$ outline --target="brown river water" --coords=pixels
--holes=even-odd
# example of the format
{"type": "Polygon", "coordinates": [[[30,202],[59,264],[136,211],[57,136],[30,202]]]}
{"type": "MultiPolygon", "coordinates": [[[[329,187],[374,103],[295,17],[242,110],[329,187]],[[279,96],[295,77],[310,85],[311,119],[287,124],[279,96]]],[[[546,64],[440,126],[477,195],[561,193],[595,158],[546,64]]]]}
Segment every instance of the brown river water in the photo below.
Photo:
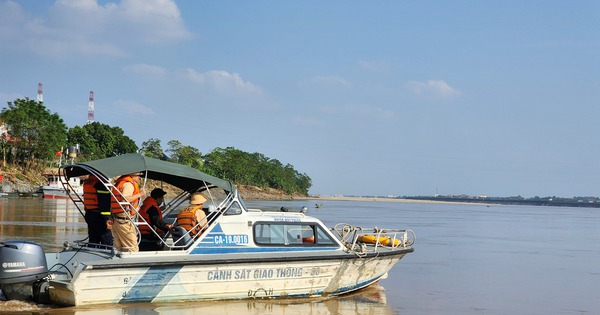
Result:
{"type": "MultiPolygon", "coordinates": [[[[89,307],[52,307],[12,301],[0,301],[0,312],[27,314],[291,314],[600,314],[600,209],[586,208],[409,203],[362,201],[302,201],[246,201],[248,207],[274,210],[283,206],[292,209],[308,206],[310,215],[318,217],[329,227],[341,222],[368,228],[408,228],[414,230],[417,236],[414,252],[404,257],[389,273],[389,277],[377,285],[350,295],[327,299],[213,301],[157,304],[153,303],[93,306],[89,307]],[[316,208],[315,203],[323,204],[322,208],[316,208]]],[[[64,242],[86,238],[86,226],[76,207],[63,200],[47,200],[35,198],[0,198],[0,240],[21,239],[41,243],[47,251],[59,250],[64,242]]]]}

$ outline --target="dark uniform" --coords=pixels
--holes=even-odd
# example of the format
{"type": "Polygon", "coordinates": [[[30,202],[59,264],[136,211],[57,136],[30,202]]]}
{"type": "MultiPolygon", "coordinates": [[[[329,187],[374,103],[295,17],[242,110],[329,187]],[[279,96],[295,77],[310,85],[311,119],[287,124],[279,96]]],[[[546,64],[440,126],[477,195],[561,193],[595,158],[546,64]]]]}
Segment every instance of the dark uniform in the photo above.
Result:
{"type": "Polygon", "coordinates": [[[107,222],[111,216],[111,195],[107,188],[93,175],[89,175],[88,179],[84,183],[85,220],[88,225],[88,231],[89,243],[97,244],[101,244],[109,246],[113,246],[113,237],[111,232],[107,227],[107,222]]]}

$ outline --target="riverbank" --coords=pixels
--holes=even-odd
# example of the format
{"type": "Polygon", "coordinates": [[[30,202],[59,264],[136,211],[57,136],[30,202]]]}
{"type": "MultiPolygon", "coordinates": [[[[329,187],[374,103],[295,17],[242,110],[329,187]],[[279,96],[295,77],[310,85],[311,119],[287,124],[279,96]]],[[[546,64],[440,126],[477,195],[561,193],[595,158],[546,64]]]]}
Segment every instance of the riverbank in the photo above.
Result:
{"type": "Polygon", "coordinates": [[[363,201],[386,202],[409,203],[451,203],[449,202],[429,200],[405,199],[393,198],[371,197],[357,197],[335,196],[309,196],[304,198],[306,199],[323,200],[328,201],[326,200],[335,201],[363,201]]]}
{"type": "Polygon", "coordinates": [[[244,200],[312,200],[316,202],[323,201],[344,201],[367,202],[383,202],[406,203],[419,203],[442,204],[485,204],[483,203],[466,202],[456,201],[444,201],[428,200],[404,198],[364,197],[336,196],[307,196],[299,194],[288,194],[282,191],[270,188],[261,188],[253,186],[241,185],[237,187],[240,194],[244,200]]]}
{"type": "Polygon", "coordinates": [[[372,197],[358,197],[336,196],[307,196],[309,197],[299,198],[297,199],[303,199],[319,201],[345,201],[368,202],[381,202],[404,203],[417,203],[440,204],[474,204],[485,205],[484,203],[464,202],[439,201],[433,200],[425,200],[405,198],[394,198],[372,197]]]}
{"type": "Polygon", "coordinates": [[[46,184],[46,178],[42,175],[44,171],[38,170],[33,170],[29,171],[5,169],[0,172],[0,192],[7,193],[30,193],[37,192],[40,186],[46,184]]]}

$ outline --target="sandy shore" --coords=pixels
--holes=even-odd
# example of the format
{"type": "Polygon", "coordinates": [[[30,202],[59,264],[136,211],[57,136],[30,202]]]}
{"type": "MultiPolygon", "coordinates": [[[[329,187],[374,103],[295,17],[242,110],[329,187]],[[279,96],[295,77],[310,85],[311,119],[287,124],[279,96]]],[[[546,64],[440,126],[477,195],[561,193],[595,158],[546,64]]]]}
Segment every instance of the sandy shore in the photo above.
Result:
{"type": "MultiPolygon", "coordinates": [[[[447,204],[451,203],[455,204],[460,202],[437,201],[431,200],[404,199],[392,198],[365,197],[356,197],[334,196],[311,196],[303,198],[293,198],[296,199],[317,200],[330,201],[360,201],[383,202],[411,203],[430,203],[447,204]]],[[[467,204],[475,204],[473,203],[464,203],[467,204]]]]}
{"type": "Polygon", "coordinates": [[[244,200],[312,200],[318,203],[320,201],[334,201],[377,202],[413,203],[444,204],[480,204],[473,202],[461,202],[441,201],[431,200],[409,199],[390,198],[368,197],[327,196],[312,196],[290,195],[274,189],[266,188],[259,188],[254,186],[242,185],[238,185],[237,187],[241,195],[244,200]]]}

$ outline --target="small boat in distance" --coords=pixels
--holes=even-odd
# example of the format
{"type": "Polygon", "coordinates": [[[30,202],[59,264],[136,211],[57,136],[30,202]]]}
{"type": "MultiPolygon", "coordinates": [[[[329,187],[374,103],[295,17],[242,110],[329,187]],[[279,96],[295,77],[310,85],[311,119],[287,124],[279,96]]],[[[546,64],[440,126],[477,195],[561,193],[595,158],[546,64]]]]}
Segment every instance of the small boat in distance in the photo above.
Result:
{"type": "MultiPolygon", "coordinates": [[[[415,233],[408,229],[364,228],[341,223],[330,229],[318,219],[305,213],[306,207],[299,212],[284,208],[277,211],[266,211],[248,208],[234,185],[230,182],[201,172],[191,167],[146,157],[139,154],[127,154],[115,157],[61,166],[60,173],[66,180],[90,175],[98,178],[116,200],[124,200],[111,179],[124,175],[142,172],[144,180],[150,179],[168,184],[182,191],[166,205],[163,217],[172,218],[187,205],[191,194],[200,193],[207,199],[204,210],[207,216],[195,226],[203,232],[192,235],[181,226],[175,226],[165,235],[161,235],[137,213],[138,209],[125,200],[117,203],[136,227],[138,235],[141,225],[156,235],[156,244],[162,249],[133,252],[122,252],[113,247],[90,243],[85,240],[66,242],[59,252],[46,253],[40,244],[19,240],[0,240],[0,289],[8,300],[33,300],[39,303],[77,306],[94,304],[187,301],[192,300],[326,298],[360,290],[387,278],[389,270],[407,254],[413,252],[415,233]]],[[[68,194],[83,215],[83,199],[77,194],[68,194]]],[[[145,242],[138,237],[141,246],[145,242]]]]}
{"type": "Polygon", "coordinates": [[[66,179],[63,175],[59,174],[52,174],[48,173],[43,175],[47,178],[47,184],[40,187],[40,189],[43,195],[43,198],[52,199],[70,199],[69,195],[67,192],[68,190],[70,194],[75,194],[83,197],[83,180],[78,177],[74,177],[66,179]]]}
{"type": "Polygon", "coordinates": [[[68,160],[67,157],[71,159],[71,164],[73,164],[79,152],[79,144],[78,144],[66,150],[66,156],[63,156],[63,148],[59,149],[61,150],[55,153],[58,158],[58,171],[50,173],[43,174],[47,180],[47,184],[39,187],[43,197],[43,198],[50,199],[72,199],[75,197],[82,200],[83,194],[83,179],[80,177],[66,177],[64,173],[61,173],[63,166],[63,157],[68,164],[68,160]]]}

